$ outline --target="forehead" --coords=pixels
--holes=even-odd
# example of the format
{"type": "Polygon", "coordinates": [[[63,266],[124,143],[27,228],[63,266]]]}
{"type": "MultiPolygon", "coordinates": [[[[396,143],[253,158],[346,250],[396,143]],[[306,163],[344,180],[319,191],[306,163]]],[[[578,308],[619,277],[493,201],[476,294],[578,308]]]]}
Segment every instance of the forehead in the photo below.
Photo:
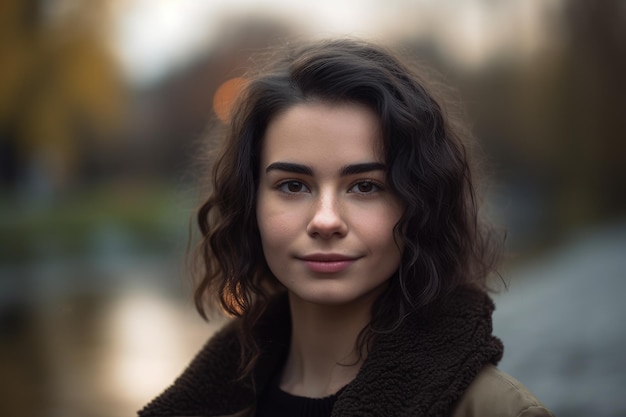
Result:
{"type": "Polygon", "coordinates": [[[383,162],[381,158],[382,139],[379,118],[372,110],[365,106],[353,103],[332,103],[316,102],[299,104],[290,108],[272,120],[268,126],[262,143],[261,162],[263,164],[279,160],[287,160],[291,162],[307,162],[307,160],[324,159],[348,163],[359,162],[383,162]]]}

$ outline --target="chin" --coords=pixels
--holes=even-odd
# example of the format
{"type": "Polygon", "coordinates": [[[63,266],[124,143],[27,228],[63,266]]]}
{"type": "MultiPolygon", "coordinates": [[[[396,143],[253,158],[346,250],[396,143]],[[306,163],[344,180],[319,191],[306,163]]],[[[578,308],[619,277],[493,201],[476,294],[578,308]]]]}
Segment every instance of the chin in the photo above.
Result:
{"type": "Polygon", "coordinates": [[[343,306],[347,307],[351,305],[363,305],[363,303],[371,305],[383,291],[386,286],[381,286],[362,292],[355,292],[353,288],[343,288],[325,289],[321,291],[289,291],[295,298],[305,302],[322,306],[337,307],[343,306]]]}

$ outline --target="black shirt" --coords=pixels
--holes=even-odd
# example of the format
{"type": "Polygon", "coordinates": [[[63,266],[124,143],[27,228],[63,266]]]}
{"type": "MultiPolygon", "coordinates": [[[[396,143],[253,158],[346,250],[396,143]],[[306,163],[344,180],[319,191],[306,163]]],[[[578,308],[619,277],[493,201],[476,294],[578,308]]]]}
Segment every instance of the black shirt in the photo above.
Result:
{"type": "Polygon", "coordinates": [[[336,400],[343,389],[332,395],[321,398],[311,398],[298,396],[290,394],[280,389],[280,371],[272,379],[258,400],[255,417],[330,417],[334,405],[336,400]]]}

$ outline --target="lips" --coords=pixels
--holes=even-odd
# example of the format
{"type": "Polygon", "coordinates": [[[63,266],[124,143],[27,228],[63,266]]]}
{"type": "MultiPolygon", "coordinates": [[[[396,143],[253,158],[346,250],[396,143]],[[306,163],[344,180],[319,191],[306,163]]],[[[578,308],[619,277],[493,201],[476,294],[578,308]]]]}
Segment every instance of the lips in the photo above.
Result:
{"type": "Polygon", "coordinates": [[[337,254],[312,254],[299,258],[307,267],[310,271],[318,273],[336,273],[341,272],[347,269],[358,260],[358,257],[353,257],[337,254]]]}

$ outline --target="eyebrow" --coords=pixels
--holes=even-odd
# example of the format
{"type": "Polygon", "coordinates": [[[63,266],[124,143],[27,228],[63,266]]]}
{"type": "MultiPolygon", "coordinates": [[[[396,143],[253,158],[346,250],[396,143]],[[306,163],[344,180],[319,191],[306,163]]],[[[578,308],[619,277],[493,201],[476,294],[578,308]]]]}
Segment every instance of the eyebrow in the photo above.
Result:
{"type": "Polygon", "coordinates": [[[386,171],[386,167],[384,164],[376,162],[370,162],[366,163],[362,163],[343,166],[340,172],[342,176],[347,176],[357,174],[365,173],[373,171],[386,171]]]}
{"type": "MultiPolygon", "coordinates": [[[[346,176],[364,173],[374,171],[385,171],[387,167],[383,164],[378,162],[369,162],[365,163],[351,164],[341,168],[340,173],[341,176],[346,176]]],[[[312,176],[314,175],[312,168],[306,165],[287,162],[274,162],[265,169],[266,173],[271,171],[276,170],[305,175],[312,176]]]]}

